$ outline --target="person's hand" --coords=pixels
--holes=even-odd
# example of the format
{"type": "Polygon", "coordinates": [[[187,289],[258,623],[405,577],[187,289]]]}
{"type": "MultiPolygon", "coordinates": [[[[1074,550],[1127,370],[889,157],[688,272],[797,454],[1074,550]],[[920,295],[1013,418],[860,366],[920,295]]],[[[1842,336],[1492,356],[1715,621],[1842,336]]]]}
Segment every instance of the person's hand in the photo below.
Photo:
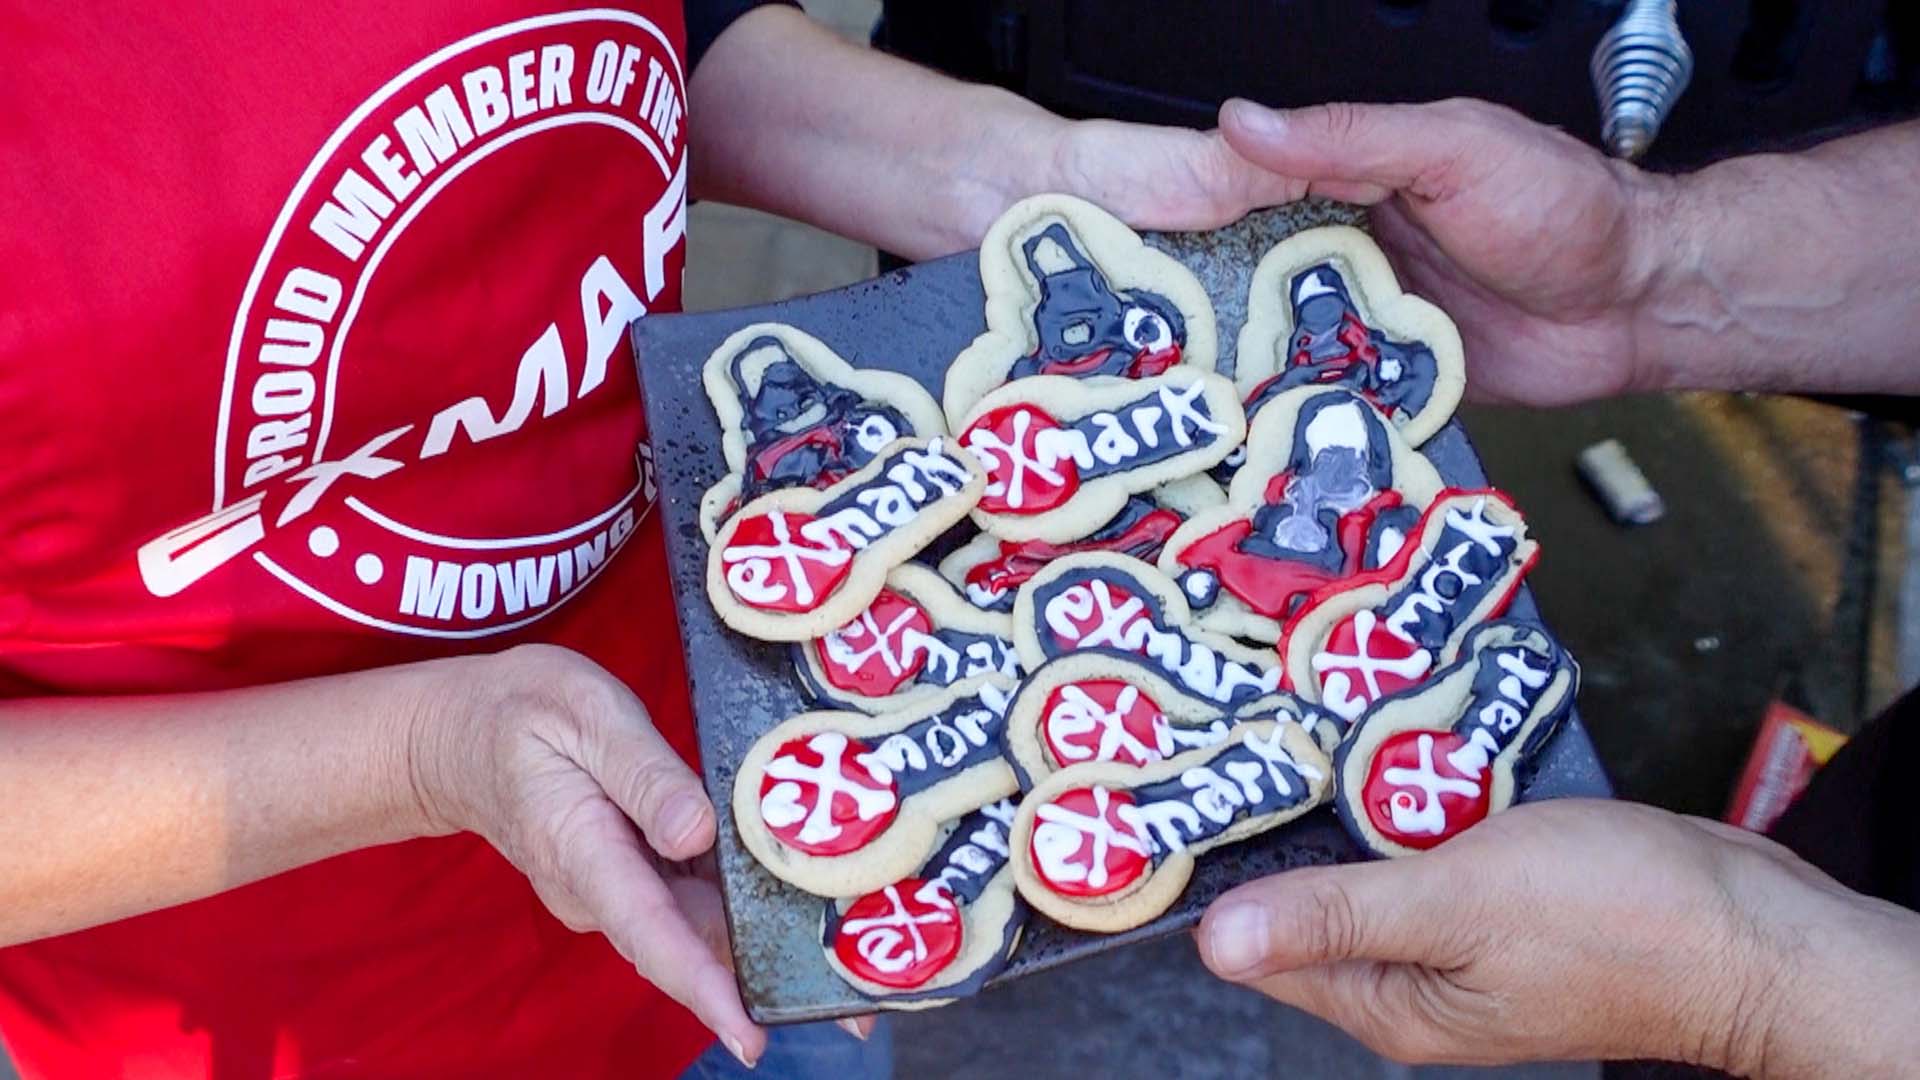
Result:
{"type": "Polygon", "coordinates": [[[557,918],[574,931],[599,931],[648,980],[692,1011],[742,1062],[755,1062],[765,1047],[765,1034],[747,1018],[727,963],[728,939],[715,885],[664,864],[690,860],[710,849],[715,836],[716,814],[700,783],[655,728],[641,702],[620,682],[580,654],[552,646],[525,646],[502,653],[452,661],[447,698],[415,727],[410,756],[417,794],[429,819],[447,831],[470,830],[483,836],[530,879],[540,898],[557,918]]]}
{"type": "MultiPolygon", "coordinates": [[[[1220,131],[1198,132],[1187,129],[1104,120],[1065,122],[1047,116],[1045,124],[1055,132],[1047,188],[1075,195],[1100,205],[1136,229],[1202,231],[1230,224],[1251,211],[1303,198],[1308,188],[1306,181],[1264,169],[1235,153],[1220,131]]],[[[1037,145],[1046,137],[1034,136],[1037,145]]]]}
{"type": "Polygon", "coordinates": [[[1418,105],[1329,104],[1282,111],[1233,99],[1220,112],[1221,130],[1229,146],[1249,160],[1322,196],[1371,206],[1374,229],[1408,289],[1438,303],[1459,324],[1468,360],[1470,398],[1540,405],[1567,403],[1659,385],[1659,376],[1635,353],[1634,310],[1659,258],[1685,257],[1662,244],[1662,205],[1671,182],[1605,157],[1588,145],[1503,107],[1465,99],[1418,105]]]}
{"type": "Polygon", "coordinates": [[[1529,1060],[1645,1057],[1684,1060],[1746,1074],[1869,1075],[1920,1050],[1920,916],[1851,894],[1774,843],[1724,825],[1625,803],[1563,801],[1521,805],[1475,826],[1431,851],[1403,859],[1287,872],[1234,889],[1212,904],[1198,932],[1203,960],[1216,973],[1336,1023],[1379,1052],[1403,1060],[1488,1064],[1529,1060]]]}

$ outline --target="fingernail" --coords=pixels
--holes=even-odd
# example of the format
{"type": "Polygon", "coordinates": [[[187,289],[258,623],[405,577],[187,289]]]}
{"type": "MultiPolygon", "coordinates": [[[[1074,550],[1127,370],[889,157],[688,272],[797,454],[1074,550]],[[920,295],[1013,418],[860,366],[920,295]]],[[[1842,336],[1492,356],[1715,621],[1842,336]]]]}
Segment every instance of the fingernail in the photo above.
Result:
{"type": "Polygon", "coordinates": [[[721,1041],[732,1056],[748,1069],[753,1069],[756,1065],[756,1061],[748,1057],[741,1043],[731,1035],[721,1035],[721,1041]]]}
{"type": "Polygon", "coordinates": [[[1283,114],[1279,111],[1249,100],[1236,98],[1228,101],[1223,108],[1233,113],[1238,124],[1251,133],[1270,138],[1278,138],[1286,133],[1286,123],[1283,114]]]}
{"type": "Polygon", "coordinates": [[[705,814],[705,801],[692,793],[684,793],[673,797],[661,811],[661,833],[668,844],[677,851],[682,851],[692,842],[705,814]]]}
{"type": "Polygon", "coordinates": [[[1263,962],[1269,950],[1270,924],[1264,907],[1258,903],[1242,902],[1225,906],[1214,912],[1208,922],[1207,950],[1210,965],[1216,973],[1229,979],[1251,972],[1263,962]]]}
{"type": "Polygon", "coordinates": [[[863,1031],[855,1019],[851,1018],[843,1018],[836,1021],[836,1025],[857,1039],[863,1042],[868,1039],[868,1034],[863,1031]]]}

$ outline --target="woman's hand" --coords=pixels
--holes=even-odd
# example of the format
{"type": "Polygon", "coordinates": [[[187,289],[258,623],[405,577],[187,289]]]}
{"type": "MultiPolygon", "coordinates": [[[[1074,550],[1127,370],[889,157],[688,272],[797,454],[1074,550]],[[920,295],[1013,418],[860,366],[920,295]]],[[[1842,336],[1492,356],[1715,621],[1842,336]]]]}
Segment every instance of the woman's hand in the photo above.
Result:
{"type": "Polygon", "coordinates": [[[483,836],[527,876],[550,911],[572,930],[602,932],[639,974],[694,1012],[742,1062],[755,1062],[765,1047],[765,1034],[747,1018],[727,964],[728,940],[717,891],[710,882],[669,866],[707,853],[715,838],[715,812],[699,781],[653,726],[645,708],[633,693],[589,659],[563,648],[525,645],[497,655],[446,661],[444,701],[414,725],[410,757],[416,792],[430,821],[443,831],[471,830],[483,836]]]}
{"type": "Polygon", "coordinates": [[[1920,1045],[1920,916],[1848,892],[1774,843],[1720,824],[1624,803],[1565,801],[1524,805],[1491,818],[1430,852],[1399,860],[1293,871],[1240,887],[1215,901],[1198,931],[1203,959],[1214,972],[1336,1023],[1381,1053],[1404,1060],[1491,1063],[1544,1059],[1672,1058],[1750,1075],[1891,1075],[1911,1067],[1920,1045]]]}
{"type": "Polygon", "coordinates": [[[1455,319],[1467,347],[1470,394],[1482,400],[1554,405],[1652,387],[1661,380],[1639,356],[1635,339],[1636,308],[1660,259],[1677,254],[1664,244],[1662,203],[1672,182],[1606,158],[1580,141],[1499,106],[1464,99],[1421,105],[1323,105],[1281,111],[1236,99],[1221,108],[1224,138],[1240,155],[1278,175],[1302,181],[1313,194],[1373,206],[1372,223],[1408,289],[1435,301],[1455,319]]]}

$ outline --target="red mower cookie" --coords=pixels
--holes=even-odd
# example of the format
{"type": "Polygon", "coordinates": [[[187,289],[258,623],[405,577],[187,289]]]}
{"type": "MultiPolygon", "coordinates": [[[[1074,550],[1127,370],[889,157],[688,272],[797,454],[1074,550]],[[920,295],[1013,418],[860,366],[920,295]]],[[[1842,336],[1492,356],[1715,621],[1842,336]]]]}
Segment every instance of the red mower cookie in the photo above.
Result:
{"type": "Polygon", "coordinates": [[[897,439],[946,434],[945,419],[934,399],[911,377],[891,372],[854,368],[818,339],[784,323],[758,323],[731,334],[709,357],[702,372],[705,388],[721,425],[723,450],[729,473],[702,498],[701,524],[709,540],[738,504],[785,487],[825,488],[864,467],[897,439]]]}
{"type": "Polygon", "coordinates": [[[1283,623],[1314,593],[1389,563],[1444,484],[1437,473],[1359,393],[1337,387],[1304,386],[1280,394],[1263,408],[1249,430],[1246,461],[1235,475],[1226,505],[1195,514],[1166,541],[1158,567],[1179,582],[1205,628],[1234,636],[1270,642],[1279,640],[1283,623]]]}

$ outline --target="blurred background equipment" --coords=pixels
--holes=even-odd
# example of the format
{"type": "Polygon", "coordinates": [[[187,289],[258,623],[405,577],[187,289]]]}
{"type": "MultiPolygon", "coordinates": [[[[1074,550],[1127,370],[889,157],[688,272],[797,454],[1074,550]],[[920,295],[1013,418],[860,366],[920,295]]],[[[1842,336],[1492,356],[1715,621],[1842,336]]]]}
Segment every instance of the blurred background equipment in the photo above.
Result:
{"type": "Polygon", "coordinates": [[[1590,62],[1590,73],[1600,105],[1603,145],[1614,156],[1632,160],[1640,158],[1652,144],[1666,118],[1690,82],[1694,59],[1676,19],[1676,0],[1630,0],[1627,9],[1596,46],[1590,62]]]}

